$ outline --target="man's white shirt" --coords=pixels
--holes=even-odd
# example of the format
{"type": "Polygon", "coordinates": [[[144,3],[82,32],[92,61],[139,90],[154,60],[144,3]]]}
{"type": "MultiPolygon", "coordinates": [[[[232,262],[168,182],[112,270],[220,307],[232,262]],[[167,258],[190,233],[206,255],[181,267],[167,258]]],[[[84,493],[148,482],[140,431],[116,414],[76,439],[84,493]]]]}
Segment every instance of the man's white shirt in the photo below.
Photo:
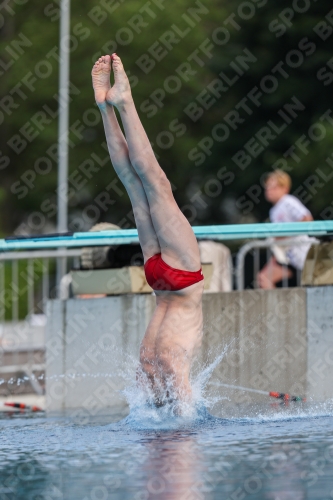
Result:
{"type": "MultiPolygon", "coordinates": [[[[299,222],[306,216],[311,216],[310,211],[293,195],[286,194],[271,208],[269,213],[270,221],[275,223],[286,222],[299,222]]],[[[293,239],[297,245],[285,247],[286,246],[279,246],[277,241],[276,244],[280,250],[278,252],[274,252],[278,262],[282,263],[286,263],[290,264],[296,268],[301,270],[303,268],[307,253],[314,239],[307,236],[307,235],[304,235],[293,238],[293,239]],[[286,259],[281,259],[281,250],[285,256],[286,259]]]]}

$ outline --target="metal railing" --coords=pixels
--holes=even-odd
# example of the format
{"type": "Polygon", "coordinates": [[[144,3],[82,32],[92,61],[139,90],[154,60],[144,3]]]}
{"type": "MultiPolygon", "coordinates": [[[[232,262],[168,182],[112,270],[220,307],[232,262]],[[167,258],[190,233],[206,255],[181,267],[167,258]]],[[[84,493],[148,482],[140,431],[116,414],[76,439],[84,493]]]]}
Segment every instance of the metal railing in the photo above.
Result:
{"type": "MultiPolygon", "coordinates": [[[[256,240],[248,242],[240,248],[237,254],[235,270],[236,286],[237,290],[243,290],[245,286],[245,258],[251,251],[253,255],[253,278],[252,283],[254,288],[258,288],[257,283],[257,276],[260,270],[260,250],[266,249],[266,262],[268,262],[272,254],[273,256],[272,246],[277,244],[276,240],[272,238],[269,238],[265,240],[256,240]]],[[[282,240],[278,240],[278,247],[302,246],[312,244],[316,245],[319,244],[319,240],[312,238],[311,241],[298,241],[293,238],[287,238],[282,240]]],[[[297,285],[301,286],[301,270],[297,269],[297,285]]],[[[283,278],[282,283],[282,288],[288,288],[288,278],[283,278]]]]}

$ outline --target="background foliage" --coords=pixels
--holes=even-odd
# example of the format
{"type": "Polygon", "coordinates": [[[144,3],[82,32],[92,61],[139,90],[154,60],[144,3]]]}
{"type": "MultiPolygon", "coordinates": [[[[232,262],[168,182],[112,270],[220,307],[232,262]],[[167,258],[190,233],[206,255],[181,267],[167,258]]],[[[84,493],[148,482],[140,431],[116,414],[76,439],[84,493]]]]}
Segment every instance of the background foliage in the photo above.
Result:
{"type": "MultiPolygon", "coordinates": [[[[70,126],[78,121],[84,130],[71,132],[70,173],[76,172],[79,166],[95,152],[103,159],[107,153],[100,147],[104,140],[102,124],[97,118],[91,85],[90,71],[96,56],[115,50],[121,56],[133,82],[133,93],[145,127],[160,161],[175,188],[175,197],[193,224],[228,223],[266,220],[269,206],[264,199],[261,187],[262,176],[276,166],[275,162],[304,134],[308,137],[309,129],[332,105],[332,85],[329,77],[318,79],[318,72],[329,74],[330,69],[322,70],[332,56],[333,38],[330,34],[331,23],[328,19],[325,40],[314,29],[333,8],[329,0],[300,2],[255,0],[249,2],[222,0],[200,1],[154,2],[147,2],[134,0],[118,3],[114,1],[72,0],[71,12],[72,51],[70,81],[76,90],[71,102],[70,126]],[[251,104],[251,114],[242,112],[243,122],[231,131],[227,140],[214,142],[201,163],[197,160],[202,139],[210,136],[217,123],[227,124],[225,117],[281,61],[288,77],[275,73],[278,80],[277,91],[263,94],[259,107],[251,104]],[[283,123],[278,113],[294,96],[303,104],[304,110],[245,168],[240,168],[232,158],[270,120],[283,123]],[[184,32],[191,23],[191,30],[165,56],[147,75],[136,62],[163,34],[175,25],[184,32]],[[245,72],[194,122],[184,110],[194,101],[199,105],[198,96],[221,72],[231,80],[236,76],[235,63],[245,72]],[[187,60],[196,73],[185,81],[181,78],[178,92],[166,92],[162,106],[150,117],[145,103],[157,89],[163,89],[169,76],[177,76],[177,68],[187,60]],[[133,16],[141,13],[146,26],[138,34],[131,26],[133,16]],[[215,43],[210,56],[204,53],[207,38],[211,41],[215,30],[219,35],[220,44],[215,43]],[[237,58],[248,50],[256,59],[245,69],[237,58]],[[96,24],[97,16],[91,14],[94,8],[100,9],[101,16],[96,24]],[[223,190],[214,191],[217,178],[223,190]],[[196,50],[202,65],[192,57],[196,50]],[[288,57],[294,62],[292,67],[285,64],[288,57]],[[221,44],[227,29],[228,42],[221,44]],[[292,58],[289,51],[297,51],[292,58]]],[[[10,66],[1,76],[2,113],[0,143],[0,153],[9,157],[9,164],[0,163],[1,173],[0,201],[1,209],[0,230],[3,235],[15,230],[37,232],[50,230],[56,222],[56,193],[57,171],[56,158],[47,152],[57,141],[57,117],[53,118],[39,130],[33,125],[38,136],[18,154],[7,144],[45,106],[57,113],[58,66],[55,58],[45,56],[53,50],[57,52],[59,43],[59,8],[56,2],[48,4],[27,1],[20,4],[9,2],[10,9],[1,9],[4,20],[1,29],[1,60],[10,66]],[[37,77],[36,72],[39,62],[46,59],[52,63],[52,70],[47,77],[37,77]],[[47,174],[34,171],[40,157],[48,157],[47,174]],[[36,77],[33,90],[29,90],[22,80],[30,71],[36,77]],[[18,49],[14,42],[23,34],[29,41],[31,46],[18,49]],[[18,83],[23,94],[10,93],[18,83]],[[8,107],[8,94],[13,96],[13,107],[8,107]]],[[[325,121],[325,138],[309,142],[307,154],[299,154],[299,161],[288,159],[288,169],[293,179],[293,186],[317,219],[329,217],[332,200],[332,167],[325,161],[332,153],[333,127],[325,121]],[[319,168],[326,176],[326,182],[315,170],[319,168]]],[[[99,221],[110,221],[125,227],[133,226],[129,200],[122,190],[109,190],[110,200],[104,208],[96,198],[115,177],[109,161],[70,197],[70,229],[87,229],[99,221]]]]}

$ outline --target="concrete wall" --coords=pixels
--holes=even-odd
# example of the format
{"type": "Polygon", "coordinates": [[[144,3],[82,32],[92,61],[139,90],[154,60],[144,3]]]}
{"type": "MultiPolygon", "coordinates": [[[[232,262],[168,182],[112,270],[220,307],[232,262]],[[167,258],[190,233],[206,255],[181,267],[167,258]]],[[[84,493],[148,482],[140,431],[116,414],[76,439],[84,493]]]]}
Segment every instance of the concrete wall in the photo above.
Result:
{"type": "Polygon", "coordinates": [[[309,288],[307,291],[307,357],[308,361],[307,382],[308,394],[319,400],[324,400],[333,398],[333,287],[321,287],[309,288]]]}
{"type": "MultiPolygon", "coordinates": [[[[204,317],[204,334],[203,345],[194,366],[194,373],[206,363],[211,361],[227,347],[225,356],[215,369],[210,380],[209,391],[228,396],[235,402],[241,403],[263,399],[260,395],[234,391],[216,386],[220,382],[267,391],[287,392],[321,400],[333,397],[333,287],[281,289],[269,291],[258,290],[204,295],[203,303],[204,317]]],[[[72,299],[63,302],[57,300],[49,302],[46,341],[47,408],[52,411],[77,408],[85,410],[91,414],[107,407],[124,408],[124,399],[118,392],[135,377],[135,362],[138,358],[140,341],[154,309],[155,301],[153,295],[128,295],[93,299],[72,299]]]]}

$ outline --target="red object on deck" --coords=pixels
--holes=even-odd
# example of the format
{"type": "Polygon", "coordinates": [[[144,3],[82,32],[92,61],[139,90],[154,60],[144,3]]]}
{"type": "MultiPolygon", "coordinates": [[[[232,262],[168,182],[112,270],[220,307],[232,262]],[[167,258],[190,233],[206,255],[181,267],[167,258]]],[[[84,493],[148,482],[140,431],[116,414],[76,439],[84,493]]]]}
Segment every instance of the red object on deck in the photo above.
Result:
{"type": "Polygon", "coordinates": [[[22,403],[17,403],[5,402],[4,405],[7,406],[13,407],[15,408],[26,409],[27,405],[26,405],[22,403]]]}
{"type": "Polygon", "coordinates": [[[40,407],[36,406],[30,406],[23,403],[7,402],[5,402],[4,405],[7,406],[20,409],[22,410],[26,410],[34,412],[41,411],[39,412],[43,411],[40,407]]]}
{"type": "Polygon", "coordinates": [[[32,406],[31,409],[31,411],[36,412],[40,412],[45,411],[40,408],[41,407],[33,406],[32,406]]]}
{"type": "Polygon", "coordinates": [[[271,391],[269,394],[270,396],[278,399],[282,399],[285,401],[306,401],[306,399],[299,396],[292,396],[286,393],[280,393],[271,391]]]}

